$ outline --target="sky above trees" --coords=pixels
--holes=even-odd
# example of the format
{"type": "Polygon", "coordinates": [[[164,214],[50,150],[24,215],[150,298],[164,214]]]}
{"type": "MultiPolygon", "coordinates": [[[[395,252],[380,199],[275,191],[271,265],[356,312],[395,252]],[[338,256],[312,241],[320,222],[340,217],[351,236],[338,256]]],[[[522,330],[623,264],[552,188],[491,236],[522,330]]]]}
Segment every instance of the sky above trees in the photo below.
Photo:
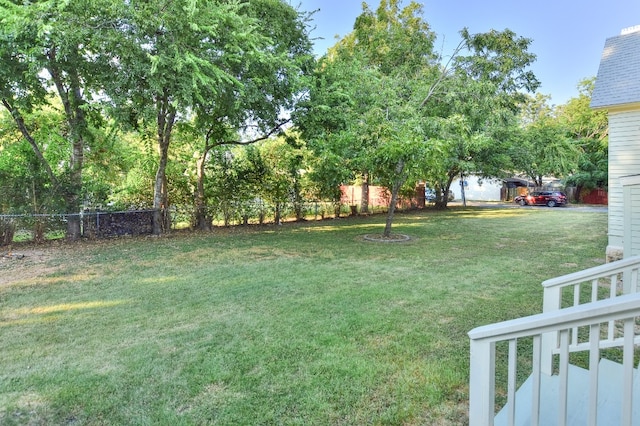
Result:
{"type": "MultiPolygon", "coordinates": [[[[444,46],[443,53],[449,54],[461,38],[458,33],[463,27],[468,27],[471,33],[485,32],[491,29],[501,30],[508,28],[520,36],[534,39],[530,51],[536,54],[538,58],[532,69],[542,84],[539,92],[550,95],[554,104],[565,104],[570,98],[578,96],[577,84],[583,79],[596,76],[605,39],[619,34],[622,29],[640,24],[640,3],[636,0],[617,0],[613,2],[585,2],[577,0],[541,0],[537,2],[514,2],[510,0],[488,0],[481,2],[474,0],[419,0],[424,6],[424,18],[438,35],[437,46],[444,46]]],[[[315,52],[320,55],[336,42],[335,35],[343,36],[351,32],[355,19],[361,12],[362,0],[289,0],[292,5],[308,11],[320,9],[314,16],[315,29],[311,34],[312,38],[324,38],[315,42],[315,52]]],[[[368,0],[369,8],[376,10],[379,0],[368,0]]]]}

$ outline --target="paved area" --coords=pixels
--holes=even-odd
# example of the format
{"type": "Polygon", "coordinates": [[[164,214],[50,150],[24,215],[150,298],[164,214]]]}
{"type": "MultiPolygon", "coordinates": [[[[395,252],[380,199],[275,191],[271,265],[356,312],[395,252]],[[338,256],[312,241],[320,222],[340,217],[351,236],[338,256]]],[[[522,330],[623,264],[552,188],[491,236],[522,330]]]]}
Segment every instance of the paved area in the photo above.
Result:
{"type": "MultiPolygon", "coordinates": [[[[503,202],[483,201],[467,200],[466,206],[471,207],[503,208],[535,209],[549,209],[549,207],[543,206],[521,206],[513,202],[503,202]]],[[[593,212],[608,213],[608,206],[604,205],[580,204],[574,204],[570,203],[562,207],[553,207],[560,210],[566,209],[575,211],[578,210],[586,212],[593,212]]],[[[462,202],[458,200],[453,201],[448,203],[449,206],[463,206],[462,202]]]]}

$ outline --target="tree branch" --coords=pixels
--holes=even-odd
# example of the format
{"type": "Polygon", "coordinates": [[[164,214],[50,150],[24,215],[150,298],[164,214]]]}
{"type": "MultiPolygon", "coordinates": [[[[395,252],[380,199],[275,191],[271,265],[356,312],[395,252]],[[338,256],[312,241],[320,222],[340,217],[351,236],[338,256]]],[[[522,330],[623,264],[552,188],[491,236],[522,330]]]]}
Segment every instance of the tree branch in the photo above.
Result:
{"type": "Polygon", "coordinates": [[[54,187],[58,187],[59,182],[50,165],[45,158],[36,141],[28,130],[23,117],[17,109],[5,98],[3,98],[2,103],[9,112],[21,133],[31,146],[36,156],[42,164],[54,187]]]}
{"type": "Polygon", "coordinates": [[[231,140],[221,141],[217,143],[213,144],[213,146],[232,145],[250,145],[258,142],[267,139],[281,130],[283,126],[292,121],[292,119],[290,118],[276,124],[276,125],[265,134],[259,137],[249,140],[245,141],[239,140],[231,140]]]}
{"type": "Polygon", "coordinates": [[[458,45],[454,50],[454,51],[447,61],[442,70],[437,80],[430,87],[426,96],[420,104],[419,108],[423,108],[428,101],[434,94],[436,90],[441,84],[444,80],[449,74],[450,70],[450,66],[452,62],[466,45],[466,40],[461,40],[458,45]]]}

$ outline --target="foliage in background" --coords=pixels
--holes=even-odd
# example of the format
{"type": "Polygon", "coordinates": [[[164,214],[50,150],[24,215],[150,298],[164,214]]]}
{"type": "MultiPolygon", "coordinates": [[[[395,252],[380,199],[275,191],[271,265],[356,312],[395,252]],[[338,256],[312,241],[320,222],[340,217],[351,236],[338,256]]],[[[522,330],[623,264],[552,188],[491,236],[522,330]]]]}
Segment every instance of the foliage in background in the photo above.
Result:
{"type": "Polygon", "coordinates": [[[582,80],[578,85],[579,97],[570,99],[565,105],[559,107],[559,118],[566,126],[570,136],[578,147],[580,154],[575,171],[566,179],[567,184],[576,186],[576,196],[579,197],[582,189],[604,188],[608,183],[608,118],[607,111],[594,111],[589,106],[596,78],[582,80]]]}
{"type": "Polygon", "coordinates": [[[527,98],[523,105],[522,126],[518,131],[520,144],[516,145],[514,156],[516,167],[520,170],[540,188],[543,184],[543,177],[567,178],[576,168],[579,155],[577,146],[569,135],[566,127],[557,117],[555,109],[547,103],[550,97],[538,94],[536,96],[527,98]]]}
{"type": "MultiPolygon", "coordinates": [[[[171,170],[169,147],[174,126],[178,122],[191,120],[194,115],[202,118],[203,126],[216,128],[236,141],[238,132],[262,131],[280,126],[284,121],[281,117],[282,110],[291,109],[304,86],[303,77],[310,60],[311,45],[307,35],[308,17],[282,0],[258,0],[250,2],[180,1],[168,2],[118,2],[112,0],[65,2],[51,0],[20,5],[5,1],[0,8],[1,38],[0,57],[0,94],[4,106],[44,167],[52,186],[65,201],[64,211],[77,212],[85,202],[100,204],[99,198],[106,198],[107,187],[98,187],[108,170],[100,167],[103,157],[99,154],[117,141],[106,114],[116,118],[123,131],[140,130],[146,135],[154,128],[156,155],[152,205],[157,211],[154,222],[156,232],[160,232],[163,224],[162,209],[169,207],[170,184],[182,185],[185,179],[168,180],[167,173],[180,176],[171,170]],[[68,160],[59,164],[46,162],[47,140],[39,140],[24,116],[47,104],[49,92],[57,95],[65,123],[57,133],[68,145],[68,160]],[[83,174],[86,161],[91,161],[96,179],[88,189],[83,174]]],[[[70,237],[77,236],[79,225],[75,220],[70,222],[70,237]]],[[[229,142],[227,137],[215,140],[216,144],[229,142]]],[[[118,169],[115,161],[111,168],[118,169]]]]}
{"type": "Polygon", "coordinates": [[[306,107],[299,112],[298,122],[312,149],[320,155],[327,151],[342,159],[342,167],[353,176],[371,176],[391,191],[388,219],[383,234],[389,236],[398,192],[410,176],[416,181],[426,179],[439,193],[436,207],[446,207],[448,190],[453,179],[461,174],[474,172],[495,178],[506,164],[482,163],[489,158],[506,158],[493,155],[499,146],[492,139],[492,127],[511,123],[523,91],[533,91],[540,85],[528,68],[536,56],[527,51],[531,41],[506,30],[501,32],[493,30],[484,34],[471,34],[465,29],[461,31],[462,40],[447,63],[434,50],[435,35],[422,16],[422,6],[414,2],[401,9],[398,0],[383,0],[374,13],[363,3],[363,12],[356,20],[353,32],[339,41],[319,63],[315,82],[306,107]]]}
{"type": "MultiPolygon", "coordinates": [[[[361,199],[368,200],[367,191],[369,182],[380,184],[390,190],[389,212],[383,235],[389,236],[399,192],[421,155],[425,137],[416,109],[418,87],[432,83],[426,76],[432,76],[437,68],[437,58],[433,51],[434,34],[422,17],[422,7],[413,1],[402,9],[398,0],[383,0],[374,12],[364,2],[362,14],[357,17],[353,32],[340,40],[320,62],[314,86],[305,109],[301,111],[296,122],[301,126],[303,135],[316,153],[326,159],[340,159],[343,177],[350,173],[352,180],[362,177],[364,194],[361,199]]],[[[361,210],[367,210],[366,203],[361,210]]]]}
{"type": "Polygon", "coordinates": [[[426,180],[437,192],[436,206],[445,207],[452,180],[472,174],[487,178],[504,178],[512,160],[505,154],[512,139],[504,137],[518,124],[514,117],[518,111],[518,107],[526,92],[534,92],[540,84],[528,67],[535,61],[535,55],[528,51],[532,40],[520,36],[507,29],[502,31],[492,30],[486,33],[471,34],[466,28],[460,31],[461,39],[460,44],[452,54],[449,72],[436,93],[425,105],[424,116],[432,121],[429,134],[438,147],[425,163],[422,172],[426,180]]]}
{"type": "MultiPolygon", "coordinates": [[[[128,24],[113,32],[124,52],[115,65],[114,73],[122,77],[114,79],[107,92],[116,107],[129,111],[134,118],[155,122],[157,131],[157,146],[159,158],[154,185],[153,207],[158,212],[154,219],[154,232],[159,234],[166,225],[167,215],[161,216],[170,203],[167,173],[169,150],[174,125],[194,114],[199,118],[196,124],[205,138],[200,160],[205,163],[210,145],[209,136],[216,137],[210,142],[216,145],[227,143],[229,134],[235,135],[238,129],[256,125],[260,130],[279,125],[281,109],[291,107],[294,98],[301,89],[299,82],[311,48],[306,31],[305,18],[285,2],[278,0],[259,0],[248,3],[232,2],[223,3],[203,0],[198,2],[178,1],[169,3],[156,1],[128,5],[122,12],[128,24]]],[[[199,192],[199,203],[204,194],[199,192]]]]}
{"type": "MultiPolygon", "coordinates": [[[[461,30],[461,43],[448,59],[433,50],[435,38],[416,1],[403,6],[399,0],[383,0],[375,10],[365,5],[351,32],[314,63],[309,36],[312,14],[297,11],[283,0],[220,3],[208,0],[169,2],[117,2],[113,0],[62,2],[47,0],[26,4],[0,3],[0,93],[4,107],[0,116],[0,212],[42,212],[75,213],[83,209],[116,209],[195,206],[194,214],[187,222],[194,228],[209,229],[217,210],[255,198],[300,206],[303,200],[322,199],[339,205],[341,184],[362,183],[363,196],[370,183],[387,186],[392,194],[410,193],[421,180],[438,191],[437,207],[445,208],[452,179],[469,174],[498,178],[527,174],[540,183],[542,176],[559,178],[581,190],[607,185],[607,114],[588,109],[594,79],[579,83],[580,96],[557,108],[543,95],[522,102],[523,94],[539,84],[527,68],[535,56],[528,51],[530,42],[508,30],[476,34],[461,30]],[[284,147],[278,136],[293,142],[289,114],[300,132],[300,139],[284,147]],[[267,141],[254,150],[247,145],[267,141]]],[[[77,221],[68,221],[67,237],[78,236],[77,221]]],[[[384,232],[390,232],[393,213],[392,208],[384,232]]],[[[361,213],[369,209],[364,195],[361,213]]]]}
{"type": "MultiPolygon", "coordinates": [[[[32,3],[21,3],[3,2],[0,8],[0,94],[3,106],[11,115],[16,127],[30,145],[49,181],[49,185],[56,195],[64,201],[64,210],[78,212],[83,202],[83,172],[85,164],[85,154],[95,141],[94,128],[102,126],[103,118],[96,108],[92,97],[105,88],[105,69],[108,65],[100,54],[101,48],[100,29],[114,25],[110,0],[65,2],[49,0],[32,3]],[[43,136],[36,133],[36,127],[27,122],[27,115],[50,104],[51,98],[60,107],[61,121],[48,135],[43,136]],[[56,137],[58,143],[64,141],[67,157],[61,162],[51,162],[45,154],[50,144],[49,136],[56,137]]],[[[71,238],[78,238],[80,231],[80,222],[72,218],[68,223],[67,235],[71,238]]]]}

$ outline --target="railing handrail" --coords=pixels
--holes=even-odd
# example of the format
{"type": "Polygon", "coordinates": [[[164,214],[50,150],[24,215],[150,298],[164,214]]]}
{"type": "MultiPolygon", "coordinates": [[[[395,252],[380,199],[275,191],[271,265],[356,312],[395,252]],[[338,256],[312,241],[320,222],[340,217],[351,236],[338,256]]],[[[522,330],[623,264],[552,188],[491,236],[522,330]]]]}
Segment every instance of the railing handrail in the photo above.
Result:
{"type": "MultiPolygon", "coordinates": [[[[543,313],[474,328],[468,334],[470,341],[470,425],[493,425],[496,384],[496,345],[500,342],[509,342],[507,415],[510,422],[514,421],[516,377],[518,368],[517,351],[517,340],[523,338],[533,338],[532,364],[533,392],[531,423],[539,424],[541,374],[553,375],[553,353],[559,354],[560,398],[560,418],[566,419],[568,391],[567,385],[569,353],[575,351],[589,351],[590,377],[589,402],[595,406],[597,402],[597,363],[599,351],[607,347],[624,347],[624,360],[623,365],[629,376],[624,383],[626,395],[631,395],[634,346],[640,343],[633,330],[635,318],[640,317],[640,255],[548,280],[542,283],[544,290],[543,313]],[[564,307],[563,300],[568,302],[566,290],[572,286],[573,305],[564,307]],[[580,341],[579,332],[580,327],[588,327],[589,335],[586,341],[580,341]],[[617,337],[617,323],[621,319],[624,325],[621,338],[617,337]],[[608,297],[601,292],[600,287],[609,285],[608,297]],[[583,300],[588,288],[590,293],[589,301],[583,300]],[[606,329],[607,337],[600,334],[606,329]]],[[[631,396],[625,396],[623,414],[630,419],[631,413],[631,396]]]]}
{"type": "MultiPolygon", "coordinates": [[[[531,424],[539,425],[539,414],[541,405],[541,374],[549,374],[543,365],[542,354],[543,339],[547,336],[557,334],[560,338],[560,361],[559,374],[561,381],[559,388],[559,418],[566,419],[568,391],[567,385],[569,353],[569,335],[572,329],[587,326],[590,330],[590,340],[594,343],[585,350],[593,354],[598,354],[598,336],[601,324],[613,321],[624,320],[624,338],[617,341],[608,341],[624,348],[624,358],[623,367],[627,372],[633,369],[634,319],[640,315],[640,293],[631,293],[617,297],[605,299],[530,316],[478,327],[467,333],[470,339],[469,419],[470,426],[494,425],[496,386],[496,345],[500,342],[509,342],[508,382],[507,387],[509,394],[506,407],[510,424],[514,422],[517,360],[517,340],[523,338],[533,338],[532,365],[533,390],[531,405],[531,424]]],[[[597,360],[599,356],[590,356],[590,378],[589,403],[595,407],[597,400],[597,360]]],[[[633,382],[632,374],[627,374],[624,383],[625,396],[622,410],[623,418],[631,419],[631,389],[633,382]]],[[[630,425],[630,420],[623,423],[630,425]]],[[[558,424],[564,424],[561,420],[558,424]]]]}
{"type": "Polygon", "coordinates": [[[489,342],[496,342],[542,334],[548,332],[583,326],[613,320],[626,318],[630,316],[637,316],[640,308],[640,293],[634,293],[611,299],[607,299],[559,310],[529,316],[478,327],[468,332],[469,339],[477,341],[482,340],[489,342]]]}
{"type": "Polygon", "coordinates": [[[607,277],[618,272],[623,272],[624,269],[636,265],[636,264],[640,265],[640,256],[631,256],[631,257],[601,265],[584,270],[546,280],[541,284],[545,288],[567,286],[577,284],[585,281],[603,277],[607,277]]]}

